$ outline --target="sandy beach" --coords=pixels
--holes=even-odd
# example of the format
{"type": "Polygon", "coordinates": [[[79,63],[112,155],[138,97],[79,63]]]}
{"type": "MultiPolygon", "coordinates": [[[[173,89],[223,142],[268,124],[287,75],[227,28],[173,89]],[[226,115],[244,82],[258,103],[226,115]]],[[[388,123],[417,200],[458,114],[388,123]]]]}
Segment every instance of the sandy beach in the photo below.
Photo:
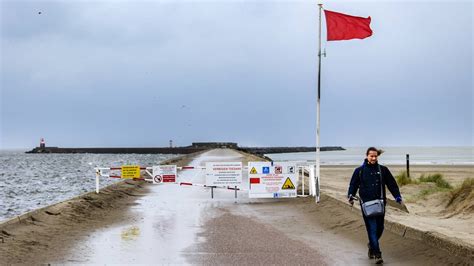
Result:
{"type": "MultiPolygon", "coordinates": [[[[113,263],[180,264],[319,264],[323,265],[344,264],[370,265],[374,262],[367,259],[366,250],[367,238],[360,211],[343,203],[347,181],[354,168],[337,166],[322,168],[322,183],[323,195],[320,204],[315,204],[313,198],[280,199],[249,199],[244,191],[239,191],[237,200],[234,199],[234,191],[216,190],[214,199],[210,198],[209,188],[180,186],[175,184],[155,185],[130,180],[102,189],[100,194],[89,193],[61,203],[35,211],[1,224],[0,255],[2,264],[18,263],[22,264],[55,263],[113,263]]],[[[391,207],[388,211],[387,219],[434,232],[449,238],[466,229],[465,237],[458,238],[466,249],[460,251],[443,249],[424,240],[401,235],[389,223],[381,241],[385,261],[390,264],[419,265],[472,264],[472,229],[466,227],[473,221],[468,212],[448,217],[436,212],[424,213],[420,201],[407,202],[409,215],[391,207]]],[[[241,161],[245,164],[249,161],[262,160],[256,156],[225,149],[217,149],[176,159],[171,162],[180,165],[204,165],[206,161],[241,161]]],[[[443,171],[450,180],[456,180],[472,172],[470,167],[440,167],[435,171],[443,171]]],[[[179,173],[182,180],[201,184],[205,178],[202,172],[186,170],[179,173]]],[[[412,169],[414,174],[425,171],[432,171],[432,167],[412,169]]],[[[410,194],[410,187],[402,188],[402,193],[410,194]]],[[[391,167],[392,172],[398,171],[391,167]]]]}

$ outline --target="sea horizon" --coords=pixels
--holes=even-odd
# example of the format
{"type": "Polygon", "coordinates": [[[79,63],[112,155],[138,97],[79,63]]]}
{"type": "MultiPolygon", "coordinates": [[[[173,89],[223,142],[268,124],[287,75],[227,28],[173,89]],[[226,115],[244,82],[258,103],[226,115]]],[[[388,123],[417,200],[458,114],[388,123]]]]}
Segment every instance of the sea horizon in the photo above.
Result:
{"type": "MultiPolygon", "coordinates": [[[[368,145],[364,145],[366,146],[358,145],[345,146],[341,145],[323,145],[320,147],[332,147],[353,148],[367,148],[371,146],[382,149],[385,148],[473,148],[474,150],[474,145],[405,145],[368,145]]],[[[75,148],[123,148],[132,148],[161,147],[169,147],[167,146],[152,145],[144,146],[138,145],[132,146],[124,145],[118,146],[114,145],[110,146],[104,146],[100,145],[92,146],[69,146],[48,146],[46,147],[75,148]]],[[[313,145],[251,145],[253,146],[245,145],[239,145],[239,147],[316,147],[313,145]]],[[[34,148],[39,146],[29,147],[1,148],[0,146],[0,151],[29,151],[34,148]]],[[[189,145],[185,145],[183,146],[175,146],[178,147],[185,147],[189,145]]]]}
{"type": "MultiPolygon", "coordinates": [[[[417,165],[474,165],[474,146],[427,146],[423,147],[417,146],[380,146],[379,149],[384,150],[379,159],[379,163],[391,165],[406,165],[406,155],[409,154],[410,160],[410,164],[417,165]]],[[[367,147],[345,147],[344,151],[329,151],[321,152],[321,165],[360,165],[364,160],[367,147]]],[[[270,154],[265,155],[276,161],[301,161],[310,164],[315,162],[316,152],[306,152],[304,153],[270,154]]]]}

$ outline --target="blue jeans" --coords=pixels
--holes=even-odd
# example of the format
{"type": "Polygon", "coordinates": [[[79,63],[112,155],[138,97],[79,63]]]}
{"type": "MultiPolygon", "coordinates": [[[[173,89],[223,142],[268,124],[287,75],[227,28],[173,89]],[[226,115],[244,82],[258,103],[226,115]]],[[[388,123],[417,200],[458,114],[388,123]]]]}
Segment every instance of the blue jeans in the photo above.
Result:
{"type": "Polygon", "coordinates": [[[371,249],[374,255],[378,255],[381,254],[379,243],[379,240],[382,235],[384,228],[384,215],[373,217],[366,217],[363,215],[364,220],[368,235],[370,249],[371,249]]]}

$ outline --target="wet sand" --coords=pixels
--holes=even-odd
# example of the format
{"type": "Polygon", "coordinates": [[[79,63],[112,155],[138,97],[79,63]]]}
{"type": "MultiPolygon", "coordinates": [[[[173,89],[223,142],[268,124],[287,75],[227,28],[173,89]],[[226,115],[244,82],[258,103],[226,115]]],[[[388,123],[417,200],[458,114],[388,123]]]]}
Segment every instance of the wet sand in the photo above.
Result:
{"type": "MultiPolygon", "coordinates": [[[[323,196],[321,204],[316,205],[311,198],[285,199],[248,199],[244,191],[238,193],[238,199],[234,200],[234,190],[215,190],[214,199],[210,198],[210,188],[180,186],[175,184],[151,185],[138,182],[127,181],[101,191],[99,195],[91,193],[40,211],[19,223],[0,225],[4,242],[0,244],[1,263],[82,263],[86,264],[100,263],[193,264],[374,264],[366,256],[366,233],[359,210],[342,207],[335,199],[323,196]]],[[[468,258],[457,257],[420,241],[407,239],[386,231],[381,242],[386,262],[392,264],[432,264],[469,263],[468,258]]],[[[217,149],[187,158],[177,164],[203,165],[207,161],[241,161],[256,160],[256,156],[243,154],[232,150],[217,149]]],[[[204,171],[186,170],[180,173],[183,182],[204,183],[204,171]]]]}

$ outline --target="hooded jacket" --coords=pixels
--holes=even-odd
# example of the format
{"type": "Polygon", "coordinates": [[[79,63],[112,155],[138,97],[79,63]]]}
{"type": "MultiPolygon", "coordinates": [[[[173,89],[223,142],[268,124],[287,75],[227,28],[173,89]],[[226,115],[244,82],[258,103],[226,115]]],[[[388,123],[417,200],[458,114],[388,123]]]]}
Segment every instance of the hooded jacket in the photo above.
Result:
{"type": "Polygon", "coordinates": [[[399,188],[394,178],[388,168],[384,166],[377,163],[373,164],[369,164],[366,158],[363,165],[355,169],[351,179],[349,188],[348,192],[348,196],[355,196],[358,190],[360,199],[364,202],[383,198],[386,203],[386,198],[385,185],[389,190],[394,198],[400,197],[400,193],[399,188]],[[382,173],[380,174],[379,170],[379,166],[382,173]],[[383,189],[380,188],[382,183],[383,189]],[[381,197],[381,190],[383,194],[381,197]]]}

